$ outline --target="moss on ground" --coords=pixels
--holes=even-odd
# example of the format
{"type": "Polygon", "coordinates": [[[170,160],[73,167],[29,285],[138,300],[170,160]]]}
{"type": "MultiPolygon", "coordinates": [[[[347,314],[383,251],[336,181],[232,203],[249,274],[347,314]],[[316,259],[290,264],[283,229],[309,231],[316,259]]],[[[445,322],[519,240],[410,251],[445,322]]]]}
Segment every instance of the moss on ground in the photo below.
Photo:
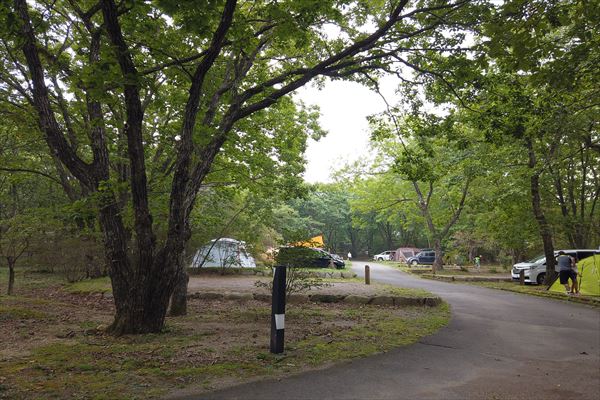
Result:
{"type": "Polygon", "coordinates": [[[69,292],[74,293],[112,293],[112,288],[109,276],[100,278],[92,279],[88,279],[66,285],[64,289],[69,292]]]}
{"type": "MultiPolygon", "coordinates": [[[[320,303],[289,304],[286,315],[286,352],[282,355],[269,354],[270,305],[256,301],[190,300],[188,317],[168,318],[163,333],[120,337],[116,338],[103,333],[102,329],[110,320],[113,310],[111,301],[101,294],[110,292],[110,280],[103,278],[68,284],[60,276],[23,269],[17,272],[17,296],[0,296],[0,337],[4,338],[0,353],[0,399],[136,399],[157,398],[179,389],[210,390],[262,377],[281,376],[344,360],[366,356],[411,343],[434,332],[449,321],[448,306],[402,308],[320,303]]],[[[404,296],[431,295],[425,292],[390,287],[382,289],[388,293],[404,296]]],[[[6,283],[6,271],[0,269],[0,291],[6,283]]]]}
{"type": "MultiPolygon", "coordinates": [[[[77,322],[82,329],[73,336],[60,340],[55,339],[33,347],[26,355],[9,357],[0,364],[1,385],[0,398],[21,399],[81,398],[104,399],[129,399],[156,398],[183,387],[208,390],[265,376],[280,376],[343,360],[362,357],[412,343],[424,336],[431,334],[449,321],[448,306],[395,308],[338,304],[323,305],[315,304],[290,305],[286,317],[286,351],[284,355],[274,355],[268,352],[268,340],[270,308],[263,303],[250,302],[242,306],[236,302],[216,301],[210,302],[200,301],[191,305],[190,315],[182,318],[169,318],[166,333],[129,336],[114,338],[94,329],[100,322],[89,319],[77,322]]],[[[28,318],[44,317],[36,312],[29,313],[26,307],[10,306],[10,310],[28,318]]],[[[59,306],[59,303],[49,303],[49,307],[59,306]]]]}

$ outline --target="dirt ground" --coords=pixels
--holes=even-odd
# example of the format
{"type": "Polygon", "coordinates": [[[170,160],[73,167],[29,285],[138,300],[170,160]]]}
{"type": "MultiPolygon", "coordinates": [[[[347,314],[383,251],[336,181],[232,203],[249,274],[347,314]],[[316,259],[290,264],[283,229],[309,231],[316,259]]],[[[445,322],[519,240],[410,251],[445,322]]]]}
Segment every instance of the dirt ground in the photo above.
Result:
{"type": "MultiPolygon", "coordinates": [[[[283,357],[269,354],[270,304],[254,301],[189,299],[187,317],[167,318],[164,332],[160,334],[135,335],[116,338],[105,334],[103,329],[112,321],[114,306],[110,295],[99,293],[71,293],[65,285],[53,281],[44,286],[42,277],[36,287],[17,288],[16,296],[0,296],[0,399],[141,399],[162,397],[171,393],[201,392],[266,377],[280,376],[321,367],[341,360],[364,356],[414,342],[420,337],[432,333],[448,322],[448,309],[443,307],[397,307],[312,303],[289,305],[286,314],[286,352],[283,357]]],[[[265,292],[253,285],[257,277],[219,276],[191,277],[189,291],[234,292],[265,292]]],[[[368,286],[353,280],[345,282],[334,282],[333,286],[321,289],[320,293],[376,294],[388,291],[389,287],[374,285],[368,286]]]]}
{"type": "MultiPolygon", "coordinates": [[[[12,345],[0,347],[0,361],[13,357],[29,354],[31,349],[43,345],[68,339],[78,334],[93,332],[95,328],[106,326],[111,322],[114,311],[113,301],[109,296],[98,293],[68,293],[53,285],[52,287],[20,290],[18,299],[4,298],[0,310],[11,308],[0,317],[0,335],[5,343],[12,345]],[[45,323],[52,320],[51,324],[45,323]]],[[[254,286],[258,277],[209,275],[189,277],[188,293],[207,292],[268,293],[267,289],[254,286]]],[[[353,281],[348,282],[336,282],[327,287],[313,289],[310,293],[374,295],[385,292],[387,288],[379,285],[367,285],[353,281]]],[[[190,306],[195,310],[197,301],[190,299],[190,306]]],[[[270,278],[261,278],[260,281],[269,281],[270,278]]]]}
{"type": "MultiPolygon", "coordinates": [[[[202,276],[190,276],[188,287],[188,293],[203,292],[213,292],[217,291],[247,293],[269,293],[265,288],[261,288],[254,285],[256,281],[268,282],[273,278],[250,276],[232,276],[210,275],[202,276]]],[[[375,284],[367,285],[356,280],[341,280],[328,283],[332,286],[311,289],[311,293],[334,294],[344,294],[363,295],[365,296],[385,293],[390,289],[387,286],[375,284]]]]}

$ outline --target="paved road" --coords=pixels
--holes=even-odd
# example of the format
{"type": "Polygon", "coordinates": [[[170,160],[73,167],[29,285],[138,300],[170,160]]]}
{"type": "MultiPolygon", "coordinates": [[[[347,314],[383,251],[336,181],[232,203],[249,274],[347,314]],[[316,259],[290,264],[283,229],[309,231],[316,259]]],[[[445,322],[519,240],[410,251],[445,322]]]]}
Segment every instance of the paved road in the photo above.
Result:
{"type": "MultiPolygon", "coordinates": [[[[424,288],[444,298],[452,307],[452,320],[447,327],[415,344],[386,353],[277,381],[271,380],[243,385],[197,397],[204,399],[472,399],[593,399],[600,400],[600,311],[583,305],[465,285],[425,280],[370,262],[373,280],[405,287],[424,288]]],[[[364,270],[364,263],[353,262],[354,269],[359,273],[364,270]]]]}

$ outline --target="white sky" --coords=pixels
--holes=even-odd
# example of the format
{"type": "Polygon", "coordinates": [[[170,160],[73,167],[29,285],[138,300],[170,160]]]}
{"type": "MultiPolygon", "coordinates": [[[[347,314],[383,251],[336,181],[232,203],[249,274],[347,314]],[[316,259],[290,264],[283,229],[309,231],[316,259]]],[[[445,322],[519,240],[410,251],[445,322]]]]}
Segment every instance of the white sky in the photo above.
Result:
{"type": "MultiPolygon", "coordinates": [[[[297,97],[309,105],[319,105],[321,113],[320,126],[329,133],[319,141],[309,140],[306,156],[308,162],[304,177],[307,182],[331,182],[331,173],[351,162],[370,155],[369,140],[369,129],[366,116],[385,111],[385,104],[379,95],[359,84],[351,82],[335,81],[328,81],[322,90],[309,86],[304,87],[296,92],[297,97]]],[[[391,80],[384,80],[381,89],[389,101],[393,104],[395,83],[391,80]]]]}

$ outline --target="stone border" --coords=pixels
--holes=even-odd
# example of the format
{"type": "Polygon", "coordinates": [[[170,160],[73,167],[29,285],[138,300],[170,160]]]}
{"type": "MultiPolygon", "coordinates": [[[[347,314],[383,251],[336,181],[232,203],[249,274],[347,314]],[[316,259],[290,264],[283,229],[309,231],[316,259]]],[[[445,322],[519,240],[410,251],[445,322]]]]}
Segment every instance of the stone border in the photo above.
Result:
{"type": "Polygon", "coordinates": [[[210,267],[194,268],[188,267],[187,271],[190,276],[207,275],[225,275],[230,276],[230,275],[253,276],[272,276],[272,270],[269,268],[225,268],[223,269],[215,267],[210,267]]]}
{"type": "Polygon", "coordinates": [[[508,277],[493,277],[475,276],[453,275],[425,274],[421,274],[421,278],[444,281],[449,282],[495,282],[513,282],[512,278],[508,277]]]}
{"type": "MultiPolygon", "coordinates": [[[[248,276],[272,276],[273,274],[271,268],[225,268],[223,271],[221,268],[211,267],[204,267],[202,268],[187,268],[188,274],[191,276],[208,275],[216,275],[220,274],[229,276],[233,275],[248,276]]],[[[357,274],[348,270],[330,270],[324,268],[323,271],[310,271],[309,274],[312,277],[336,279],[349,279],[357,277],[357,274]]]]}
{"type": "MultiPolygon", "coordinates": [[[[443,300],[439,297],[419,297],[385,296],[387,295],[375,296],[344,295],[326,294],[313,294],[309,295],[303,294],[291,294],[289,301],[291,303],[319,302],[324,303],[342,303],[362,305],[410,306],[425,306],[434,307],[440,305],[443,300]]],[[[211,292],[195,292],[197,293],[188,294],[188,298],[196,299],[215,300],[228,300],[245,301],[254,300],[266,302],[271,302],[271,295],[259,293],[245,293],[227,292],[223,293],[211,292]]]]}

